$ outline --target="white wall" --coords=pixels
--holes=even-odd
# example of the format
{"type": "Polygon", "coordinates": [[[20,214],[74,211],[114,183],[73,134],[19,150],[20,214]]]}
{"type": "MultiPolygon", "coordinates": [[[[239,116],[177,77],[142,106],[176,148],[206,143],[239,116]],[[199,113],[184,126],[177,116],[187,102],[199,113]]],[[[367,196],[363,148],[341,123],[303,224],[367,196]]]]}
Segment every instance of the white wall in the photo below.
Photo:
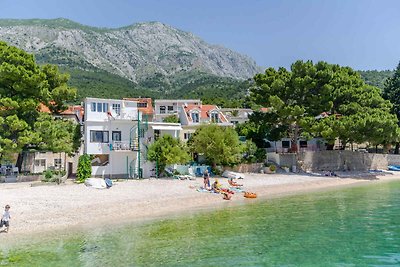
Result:
{"type": "MultiPolygon", "coordinates": [[[[135,101],[121,100],[106,99],[90,98],[85,98],[85,121],[109,121],[110,117],[107,112],[111,112],[113,115],[112,106],[114,104],[119,104],[121,109],[121,119],[137,119],[138,115],[137,102],[135,101]],[[95,111],[91,111],[91,103],[108,103],[108,110],[106,111],[102,110],[102,112],[95,111]],[[124,113],[126,115],[124,118],[124,113]]],[[[96,109],[97,111],[97,106],[96,109]]]]}
{"type": "Polygon", "coordinates": [[[114,151],[110,153],[109,162],[106,166],[92,166],[92,176],[101,177],[104,175],[109,177],[111,173],[112,178],[126,178],[130,170],[130,163],[136,159],[136,153],[132,151],[114,151]]]}
{"type": "Polygon", "coordinates": [[[130,134],[131,128],[135,126],[137,122],[127,121],[119,121],[97,122],[91,122],[87,121],[85,124],[84,141],[85,139],[85,153],[90,154],[109,154],[110,150],[109,144],[112,143],[112,131],[121,131],[121,142],[130,142],[130,134]],[[102,143],[90,142],[90,131],[109,131],[109,137],[109,143],[102,143]]]}

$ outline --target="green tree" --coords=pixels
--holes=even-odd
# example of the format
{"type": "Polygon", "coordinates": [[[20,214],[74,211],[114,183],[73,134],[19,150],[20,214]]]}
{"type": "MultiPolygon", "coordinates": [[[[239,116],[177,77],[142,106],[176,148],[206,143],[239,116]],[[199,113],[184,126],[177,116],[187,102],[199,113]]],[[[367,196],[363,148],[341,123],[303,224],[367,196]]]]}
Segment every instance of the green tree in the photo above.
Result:
{"type": "MultiPolygon", "coordinates": [[[[388,100],[393,104],[393,112],[397,117],[400,122],[400,62],[397,67],[392,76],[387,79],[384,86],[383,97],[388,100]]],[[[399,154],[400,143],[396,142],[395,150],[395,154],[399,154]]]]}
{"type": "Polygon", "coordinates": [[[39,106],[41,103],[47,106],[55,112],[61,112],[65,107],[65,103],[74,99],[76,93],[76,89],[70,88],[66,85],[67,77],[58,73],[57,67],[46,65],[42,67],[37,65],[33,56],[15,47],[9,46],[4,42],[0,42],[0,139],[0,160],[8,158],[14,153],[18,153],[25,147],[31,144],[37,144],[41,142],[39,134],[33,130],[34,124],[39,116],[39,106]]]}
{"type": "Polygon", "coordinates": [[[250,139],[256,144],[258,148],[265,148],[267,144],[266,143],[266,139],[272,141],[276,141],[285,136],[287,132],[287,125],[277,124],[278,118],[276,113],[267,113],[256,111],[249,116],[249,121],[241,124],[236,125],[235,129],[240,136],[244,136],[248,139],[250,139]]]}
{"type": "Polygon", "coordinates": [[[60,153],[61,158],[61,151],[71,155],[79,149],[80,145],[81,136],[80,129],[80,125],[78,125],[69,120],[57,119],[47,113],[41,113],[38,118],[34,125],[35,133],[38,133],[41,141],[37,145],[38,149],[46,151],[51,151],[56,153],[60,153]]]}
{"type": "Polygon", "coordinates": [[[162,173],[167,165],[171,164],[180,163],[187,163],[190,159],[186,146],[177,139],[168,134],[166,134],[159,138],[159,139],[149,146],[148,151],[147,158],[151,161],[158,163],[158,173],[162,173]]]}
{"type": "MultiPolygon", "coordinates": [[[[396,118],[390,114],[391,104],[383,99],[378,88],[365,84],[358,73],[348,67],[342,67],[324,62],[319,62],[315,65],[310,61],[298,61],[292,64],[290,72],[283,68],[276,70],[272,68],[267,69],[264,74],[257,74],[255,78],[256,86],[251,89],[252,97],[255,103],[269,108],[269,113],[276,118],[275,124],[278,128],[284,126],[288,128],[288,134],[292,140],[292,144],[297,144],[296,140],[301,135],[306,137],[321,136],[332,144],[336,138],[340,139],[344,145],[348,143],[357,142],[357,143],[368,142],[375,144],[384,144],[395,140],[399,133],[394,125],[398,122],[396,118]],[[325,117],[317,119],[324,112],[325,117]]],[[[297,151],[297,146],[293,145],[292,149],[297,151]]]]}
{"type": "Polygon", "coordinates": [[[242,149],[239,139],[238,135],[234,129],[229,127],[223,127],[213,124],[208,125],[203,125],[198,128],[195,133],[191,138],[191,151],[204,155],[207,161],[215,167],[217,165],[230,165],[235,164],[240,162],[242,149]]]}
{"type": "Polygon", "coordinates": [[[251,163],[255,163],[257,160],[256,154],[257,152],[257,147],[255,143],[250,140],[246,140],[244,144],[242,145],[243,151],[243,160],[246,162],[251,163]]]}
{"type": "Polygon", "coordinates": [[[180,123],[180,122],[179,118],[175,115],[171,115],[166,117],[163,119],[163,122],[170,123],[180,123]]]}

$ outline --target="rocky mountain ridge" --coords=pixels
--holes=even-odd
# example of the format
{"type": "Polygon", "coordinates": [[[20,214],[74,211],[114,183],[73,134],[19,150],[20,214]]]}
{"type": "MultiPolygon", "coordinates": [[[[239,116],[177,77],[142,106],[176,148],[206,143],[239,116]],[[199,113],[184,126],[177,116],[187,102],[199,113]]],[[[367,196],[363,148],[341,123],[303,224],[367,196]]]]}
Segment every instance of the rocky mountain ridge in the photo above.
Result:
{"type": "Polygon", "coordinates": [[[256,73],[262,71],[251,58],[245,56],[221,46],[211,45],[190,33],[179,30],[165,24],[158,22],[140,23],[116,29],[90,27],[65,19],[44,20],[38,19],[31,20],[0,20],[0,39],[36,55],[37,60],[42,63],[51,63],[69,67],[87,70],[94,69],[100,69],[120,76],[135,82],[139,82],[154,76],[161,75],[166,77],[181,73],[196,71],[202,72],[217,76],[244,79],[250,78],[256,73]]]}

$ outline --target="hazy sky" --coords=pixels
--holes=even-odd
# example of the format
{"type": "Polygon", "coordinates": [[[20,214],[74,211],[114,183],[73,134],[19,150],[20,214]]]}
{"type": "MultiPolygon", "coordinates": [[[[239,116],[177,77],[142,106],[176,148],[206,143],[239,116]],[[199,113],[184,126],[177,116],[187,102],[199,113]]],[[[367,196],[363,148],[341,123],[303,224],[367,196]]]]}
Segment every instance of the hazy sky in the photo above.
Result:
{"type": "Polygon", "coordinates": [[[400,0],[285,0],[281,1],[277,0],[162,0],[70,0],[66,1],[48,0],[0,0],[0,18],[53,18],[64,17],[86,25],[104,27],[120,27],[138,22],[159,21],[180,29],[191,32],[210,43],[221,45],[252,57],[261,67],[289,67],[291,63],[298,59],[318,61],[322,60],[363,70],[368,69],[394,69],[400,60],[400,0]]]}

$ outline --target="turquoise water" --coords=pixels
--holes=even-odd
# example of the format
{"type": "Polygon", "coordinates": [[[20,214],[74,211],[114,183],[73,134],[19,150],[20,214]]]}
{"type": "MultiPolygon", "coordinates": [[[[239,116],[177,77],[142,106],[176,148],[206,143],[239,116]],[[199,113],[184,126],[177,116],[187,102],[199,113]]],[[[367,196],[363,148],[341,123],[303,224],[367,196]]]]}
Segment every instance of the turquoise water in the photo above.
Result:
{"type": "Polygon", "coordinates": [[[0,256],[0,265],[9,266],[400,266],[400,182],[393,182],[382,184],[269,200],[264,202],[252,201],[245,205],[206,213],[186,215],[182,217],[138,225],[129,225],[110,231],[98,230],[72,236],[32,243],[28,246],[14,247],[2,250],[0,256]]]}

